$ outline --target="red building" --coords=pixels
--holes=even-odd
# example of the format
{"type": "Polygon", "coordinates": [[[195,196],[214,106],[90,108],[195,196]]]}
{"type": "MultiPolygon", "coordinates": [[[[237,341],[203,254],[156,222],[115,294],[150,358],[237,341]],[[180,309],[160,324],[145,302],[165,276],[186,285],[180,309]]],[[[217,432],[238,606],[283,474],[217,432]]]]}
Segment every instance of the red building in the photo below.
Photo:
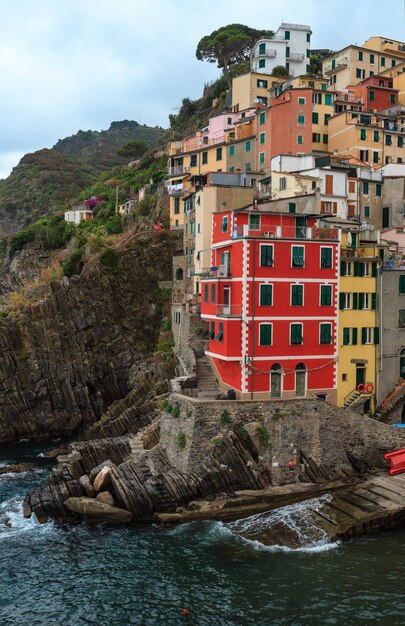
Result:
{"type": "Polygon", "coordinates": [[[377,112],[389,109],[398,105],[398,90],[393,88],[393,83],[392,79],[375,75],[365,79],[358,84],[347,88],[354,94],[355,98],[360,98],[363,105],[363,111],[375,111],[377,112]]]}
{"type": "Polygon", "coordinates": [[[224,386],[235,389],[239,398],[286,398],[319,396],[334,401],[336,394],[336,362],[338,263],[339,253],[338,231],[318,227],[318,220],[310,216],[262,212],[253,208],[213,214],[212,249],[212,264],[210,275],[202,280],[201,316],[209,322],[209,343],[208,352],[224,386]]]}

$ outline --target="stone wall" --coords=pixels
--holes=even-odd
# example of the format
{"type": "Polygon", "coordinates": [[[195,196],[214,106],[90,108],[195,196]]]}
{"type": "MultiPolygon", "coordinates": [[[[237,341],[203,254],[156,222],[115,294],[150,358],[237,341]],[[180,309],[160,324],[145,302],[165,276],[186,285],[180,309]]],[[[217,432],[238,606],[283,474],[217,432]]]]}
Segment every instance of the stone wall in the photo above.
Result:
{"type": "Polygon", "coordinates": [[[293,459],[298,461],[302,452],[317,464],[332,468],[338,472],[351,471],[351,465],[347,456],[347,452],[373,467],[384,467],[383,453],[405,446],[405,432],[364,416],[359,416],[347,410],[334,407],[322,401],[311,400],[276,402],[217,401],[206,402],[173,393],[170,399],[172,406],[179,406],[180,415],[176,418],[166,412],[162,415],[160,443],[165,449],[170,463],[180,471],[189,473],[193,472],[227,431],[231,430],[243,436],[243,428],[247,431],[259,452],[261,471],[269,474],[273,485],[291,482],[293,476],[288,464],[293,459]],[[183,449],[179,444],[179,433],[184,433],[186,445],[183,449]]]}

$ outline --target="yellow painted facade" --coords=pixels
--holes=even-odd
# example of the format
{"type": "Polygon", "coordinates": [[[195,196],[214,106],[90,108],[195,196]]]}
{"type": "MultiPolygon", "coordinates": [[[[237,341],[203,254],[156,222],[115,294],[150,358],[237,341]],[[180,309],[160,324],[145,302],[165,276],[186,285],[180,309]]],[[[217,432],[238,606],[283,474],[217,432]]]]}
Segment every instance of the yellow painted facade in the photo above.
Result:
{"type": "Polygon", "coordinates": [[[242,111],[256,106],[258,102],[267,105],[269,102],[269,90],[272,86],[272,82],[278,80],[269,76],[271,75],[252,72],[249,72],[232,79],[232,107],[236,110],[242,111]]]}
{"type": "Polygon", "coordinates": [[[348,233],[342,233],[341,268],[339,283],[339,303],[337,348],[338,352],[338,406],[343,406],[352,397],[360,383],[365,385],[364,397],[370,398],[370,409],[374,409],[374,397],[376,382],[376,375],[379,335],[376,298],[378,251],[375,245],[348,245],[348,233]],[[366,393],[367,385],[373,385],[369,389],[366,393]]]}

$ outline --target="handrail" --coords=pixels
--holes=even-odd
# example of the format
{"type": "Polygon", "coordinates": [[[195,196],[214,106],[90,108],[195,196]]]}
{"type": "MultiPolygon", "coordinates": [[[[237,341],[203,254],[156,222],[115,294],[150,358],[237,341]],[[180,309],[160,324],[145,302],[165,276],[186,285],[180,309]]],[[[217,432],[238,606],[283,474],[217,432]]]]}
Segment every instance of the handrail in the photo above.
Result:
{"type": "Polygon", "coordinates": [[[384,401],[381,406],[381,409],[384,413],[384,410],[391,401],[393,399],[405,388],[405,381],[404,381],[398,385],[394,390],[384,401]]]}
{"type": "Polygon", "coordinates": [[[363,391],[359,391],[358,387],[361,385],[357,385],[349,394],[348,393],[344,399],[344,404],[348,400],[350,396],[357,392],[360,396],[369,396],[373,395],[374,391],[374,383],[368,382],[367,382],[363,384],[364,388],[364,390],[363,391]],[[373,391],[371,392],[367,392],[366,390],[369,385],[373,385],[373,391]]]}

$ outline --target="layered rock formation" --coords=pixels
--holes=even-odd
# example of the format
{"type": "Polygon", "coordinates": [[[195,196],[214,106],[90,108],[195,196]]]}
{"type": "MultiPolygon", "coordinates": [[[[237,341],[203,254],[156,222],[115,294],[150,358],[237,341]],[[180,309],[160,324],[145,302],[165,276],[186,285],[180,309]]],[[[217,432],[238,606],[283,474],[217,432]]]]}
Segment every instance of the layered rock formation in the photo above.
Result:
{"type": "Polygon", "coordinates": [[[169,279],[171,274],[171,257],[174,244],[174,234],[161,232],[134,239],[120,252],[119,265],[115,271],[105,267],[96,260],[85,266],[81,276],[55,281],[33,293],[32,300],[0,320],[0,442],[14,441],[20,438],[44,439],[54,436],[69,435],[98,421],[114,401],[124,398],[141,378],[144,391],[150,383],[154,387],[169,378],[172,370],[167,364],[149,360],[158,339],[161,316],[159,281],[169,279]]]}

